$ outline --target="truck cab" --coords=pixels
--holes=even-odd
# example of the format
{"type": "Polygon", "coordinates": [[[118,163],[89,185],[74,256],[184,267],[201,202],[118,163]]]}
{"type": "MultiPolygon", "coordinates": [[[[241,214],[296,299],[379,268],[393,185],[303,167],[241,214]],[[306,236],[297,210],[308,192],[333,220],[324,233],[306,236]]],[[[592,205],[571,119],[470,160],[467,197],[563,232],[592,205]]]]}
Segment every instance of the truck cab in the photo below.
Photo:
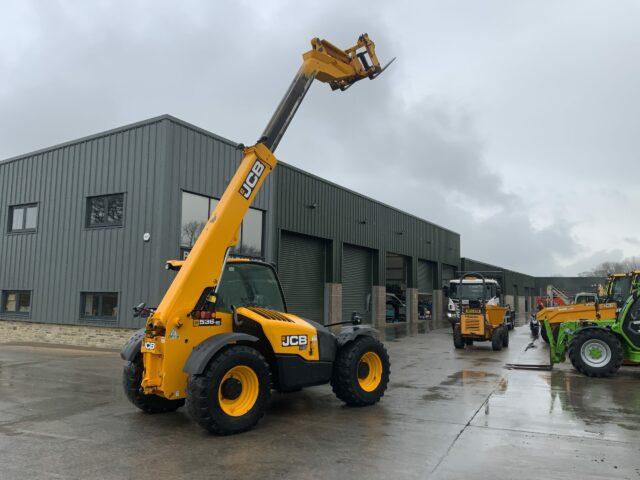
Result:
{"type": "Polygon", "coordinates": [[[460,285],[460,279],[451,279],[445,290],[445,294],[448,298],[447,317],[452,318],[459,316],[460,309],[458,297],[462,297],[462,305],[468,305],[470,301],[484,299],[487,305],[500,305],[500,296],[498,292],[500,287],[497,281],[493,279],[486,279],[485,288],[483,293],[482,280],[474,278],[466,278],[460,285]]]}

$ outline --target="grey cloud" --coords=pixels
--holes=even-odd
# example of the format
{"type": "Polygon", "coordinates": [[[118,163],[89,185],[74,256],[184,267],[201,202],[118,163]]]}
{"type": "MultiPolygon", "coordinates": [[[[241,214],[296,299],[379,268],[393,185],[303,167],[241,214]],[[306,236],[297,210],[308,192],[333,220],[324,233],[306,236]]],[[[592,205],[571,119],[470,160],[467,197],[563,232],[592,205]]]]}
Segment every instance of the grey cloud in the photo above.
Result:
{"type": "Polygon", "coordinates": [[[627,257],[640,233],[619,211],[622,204],[631,211],[638,199],[629,193],[639,169],[637,125],[640,109],[635,83],[640,63],[627,61],[638,53],[637,28],[640,11],[635,2],[606,3],[574,1],[530,4],[507,2],[372,2],[365,8],[332,1],[312,5],[283,0],[271,2],[77,2],[61,1],[4,3],[0,17],[0,159],[167,112],[244,144],[255,141],[292,77],[311,36],[322,36],[344,47],[366,30],[377,43],[381,59],[399,56],[392,68],[375,82],[365,81],[344,93],[333,93],[324,85],[314,85],[277,154],[281,159],[463,234],[462,254],[530,273],[578,273],[584,264],[619,252],[594,246],[611,240],[610,231],[618,231],[627,257]],[[547,229],[534,228],[541,218],[547,229]]]}

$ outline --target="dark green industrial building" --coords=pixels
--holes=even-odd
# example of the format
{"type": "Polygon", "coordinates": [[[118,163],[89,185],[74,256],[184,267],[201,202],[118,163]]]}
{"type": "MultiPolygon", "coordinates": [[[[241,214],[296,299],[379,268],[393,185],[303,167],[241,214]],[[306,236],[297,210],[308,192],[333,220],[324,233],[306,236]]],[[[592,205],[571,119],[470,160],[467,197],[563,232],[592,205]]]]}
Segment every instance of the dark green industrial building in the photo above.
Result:
{"type": "MultiPolygon", "coordinates": [[[[131,307],[142,301],[156,306],[173,277],[164,269],[165,261],[187,255],[243,156],[237,144],[171,116],[165,115],[30,153],[0,162],[0,315],[1,319],[43,323],[107,326],[129,328],[139,327],[143,320],[133,318],[131,307]]],[[[235,254],[262,258],[277,265],[290,311],[325,324],[350,318],[357,311],[367,323],[397,331],[421,331],[441,323],[444,303],[441,286],[464,271],[482,271],[502,282],[505,299],[521,314],[532,309],[534,298],[557,279],[540,279],[460,256],[460,235],[281,162],[262,189],[244,220],[235,254]]],[[[584,291],[595,279],[573,280],[584,291]]]]}
{"type": "MultiPolygon", "coordinates": [[[[173,117],[165,115],[0,162],[0,288],[2,292],[1,319],[62,324],[138,327],[142,320],[133,318],[131,307],[142,301],[156,306],[173,276],[164,270],[165,260],[186,256],[242,157],[237,144],[173,117]]],[[[319,322],[334,322],[357,311],[367,323],[423,326],[438,313],[442,300],[439,286],[454,275],[460,262],[460,235],[282,163],[267,181],[244,221],[236,254],[265,258],[277,265],[290,310],[319,322]]]]}

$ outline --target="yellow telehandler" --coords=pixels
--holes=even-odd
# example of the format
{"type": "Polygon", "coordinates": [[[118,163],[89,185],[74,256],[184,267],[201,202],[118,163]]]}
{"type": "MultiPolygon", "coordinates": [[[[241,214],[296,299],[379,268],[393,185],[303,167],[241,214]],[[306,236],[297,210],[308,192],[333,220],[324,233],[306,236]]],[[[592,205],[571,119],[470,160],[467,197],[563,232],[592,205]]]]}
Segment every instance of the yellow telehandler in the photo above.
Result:
{"type": "Polygon", "coordinates": [[[277,162],[273,153],[314,79],[329,84],[332,90],[345,90],[363,78],[374,79],[384,71],[377,58],[374,43],[363,33],[352,48],[341,50],[325,40],[313,38],[311,50],[304,54],[302,65],[256,145],[244,149],[244,158],[186,260],[167,261],[167,267],[178,272],[158,308],[147,308],[143,303],[134,309],[137,315],[147,318],[146,326],[133,335],[120,353],[124,360],[123,385],[127,397],[135,406],[148,413],[172,412],[186,403],[190,416],[204,428],[215,434],[232,434],[251,429],[264,414],[272,388],[284,392],[330,382],[337,397],[348,405],[363,406],[378,402],[386,390],[390,372],[389,356],[373,327],[359,325],[358,317],[337,324],[343,324],[340,333],[334,334],[329,328],[289,312],[274,267],[264,262],[229,257],[230,249],[238,242],[238,232],[245,213],[277,162]]]}

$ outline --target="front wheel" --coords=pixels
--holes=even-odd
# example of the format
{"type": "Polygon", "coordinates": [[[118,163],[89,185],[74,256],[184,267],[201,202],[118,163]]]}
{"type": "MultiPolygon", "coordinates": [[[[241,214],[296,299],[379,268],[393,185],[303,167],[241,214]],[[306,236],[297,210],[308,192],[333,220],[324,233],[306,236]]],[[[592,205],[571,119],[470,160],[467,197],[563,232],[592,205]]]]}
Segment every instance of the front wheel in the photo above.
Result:
{"type": "Polygon", "coordinates": [[[624,357],[622,345],[618,337],[610,331],[600,328],[590,328],[578,332],[574,337],[571,342],[568,349],[568,354],[572,364],[580,372],[591,377],[609,377],[616,373],[622,364],[624,357]]]}
{"type": "Polygon", "coordinates": [[[464,349],[465,347],[466,342],[461,333],[461,329],[460,325],[455,325],[453,329],[453,338],[454,348],[459,349],[464,349]]]}
{"type": "Polygon", "coordinates": [[[172,412],[183,406],[185,402],[183,399],[177,400],[171,400],[155,395],[148,395],[143,393],[141,386],[144,368],[141,355],[137,355],[134,360],[126,363],[123,372],[123,386],[125,394],[128,400],[138,408],[143,411],[151,414],[172,412]]]}
{"type": "Polygon", "coordinates": [[[501,329],[503,330],[502,345],[504,348],[508,348],[509,344],[509,330],[506,328],[502,327],[501,329]]]}
{"type": "Polygon", "coordinates": [[[494,351],[498,351],[502,350],[503,346],[503,331],[502,327],[499,327],[493,330],[491,339],[492,345],[492,350],[494,351]]]}
{"type": "Polygon", "coordinates": [[[269,367],[262,355],[256,350],[250,347],[239,345],[234,345],[224,350],[212,359],[201,375],[190,375],[187,390],[187,406],[189,413],[196,422],[211,433],[222,435],[228,435],[243,432],[254,427],[264,414],[270,397],[271,377],[269,367]]]}
{"type": "Polygon", "coordinates": [[[390,372],[390,363],[387,351],[381,342],[370,336],[366,335],[358,337],[353,341],[348,343],[338,351],[334,364],[331,382],[333,391],[337,398],[351,406],[364,406],[371,405],[379,401],[384,394],[389,380],[390,372]]]}

